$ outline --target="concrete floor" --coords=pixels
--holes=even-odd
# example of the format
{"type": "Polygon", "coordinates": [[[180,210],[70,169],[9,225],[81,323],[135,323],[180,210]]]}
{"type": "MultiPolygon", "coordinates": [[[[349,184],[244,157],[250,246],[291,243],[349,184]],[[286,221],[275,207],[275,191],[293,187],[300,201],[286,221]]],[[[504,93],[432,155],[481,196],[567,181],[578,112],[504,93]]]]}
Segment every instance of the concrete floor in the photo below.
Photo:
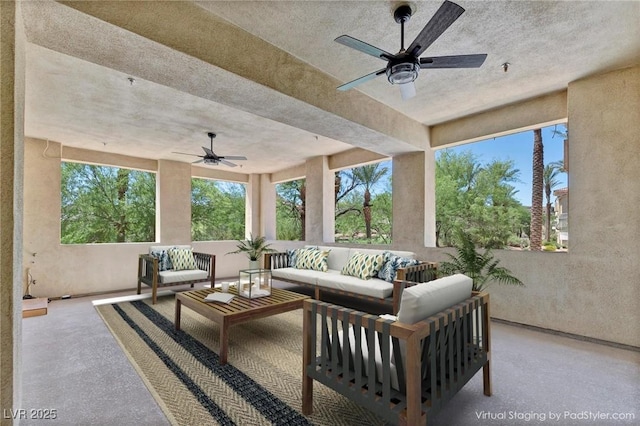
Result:
{"type": "MultiPolygon", "coordinates": [[[[478,374],[449,402],[438,416],[428,420],[429,426],[528,425],[547,424],[570,425],[597,425],[640,424],[640,352],[611,347],[499,323],[492,322],[492,364],[493,396],[485,397],[482,393],[482,374],[478,374]],[[629,418],[619,420],[621,415],[629,418]]],[[[118,294],[51,301],[47,316],[28,318],[23,321],[23,398],[21,409],[56,409],[56,425],[164,425],[168,422],[157,404],[94,309],[92,300],[118,296],[118,294]]],[[[20,425],[43,425],[46,421],[29,419],[20,421],[20,425]]]]}

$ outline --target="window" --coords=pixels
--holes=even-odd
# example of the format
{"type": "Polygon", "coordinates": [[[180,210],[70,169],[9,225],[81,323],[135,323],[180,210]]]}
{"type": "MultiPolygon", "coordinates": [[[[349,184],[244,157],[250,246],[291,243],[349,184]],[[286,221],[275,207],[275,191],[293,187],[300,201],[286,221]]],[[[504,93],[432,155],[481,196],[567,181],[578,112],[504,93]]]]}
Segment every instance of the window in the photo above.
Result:
{"type": "Polygon", "coordinates": [[[305,240],[305,179],[295,180],[276,184],[276,239],[281,240],[293,241],[300,240],[305,240]]]}
{"type": "Polygon", "coordinates": [[[69,162],[61,162],[61,244],[70,244],[141,242],[155,242],[155,198],[156,186],[154,173],[114,167],[92,165],[69,162]]]}
{"type": "MultiPolygon", "coordinates": [[[[490,248],[528,249],[530,245],[531,222],[532,182],[534,135],[531,131],[441,150],[436,153],[436,240],[439,247],[457,244],[456,232],[463,230],[469,233],[479,246],[490,248]]],[[[565,245],[569,235],[563,231],[562,237],[558,232],[557,225],[559,212],[553,207],[558,193],[568,194],[566,173],[563,164],[566,134],[566,126],[546,127],[541,131],[543,150],[542,216],[540,222],[541,244],[545,250],[553,251],[565,245]]]]}
{"type": "Polygon", "coordinates": [[[392,212],[391,175],[391,161],[386,161],[343,170],[336,173],[335,242],[358,243],[391,244],[392,212]]]}
{"type": "Polygon", "coordinates": [[[232,240],[245,239],[245,215],[246,189],[244,184],[197,178],[192,178],[191,207],[191,232],[193,241],[232,240]]]}

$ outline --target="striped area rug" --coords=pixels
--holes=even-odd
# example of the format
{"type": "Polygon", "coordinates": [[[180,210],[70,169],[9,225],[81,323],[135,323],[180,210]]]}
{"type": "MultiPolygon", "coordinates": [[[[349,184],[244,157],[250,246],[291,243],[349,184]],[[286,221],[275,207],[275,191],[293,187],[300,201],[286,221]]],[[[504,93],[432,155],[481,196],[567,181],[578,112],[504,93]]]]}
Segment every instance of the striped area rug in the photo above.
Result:
{"type": "Polygon", "coordinates": [[[233,425],[382,425],[380,418],[317,382],[314,385],[314,413],[310,416],[301,415],[302,369],[302,309],[234,326],[230,332],[228,364],[220,365],[217,353],[219,346],[219,330],[217,325],[187,308],[182,309],[181,331],[175,331],[173,321],[175,303],[173,295],[159,298],[155,306],[147,300],[95,306],[96,308],[172,424],[177,425],[208,425],[212,424],[233,425]]]}

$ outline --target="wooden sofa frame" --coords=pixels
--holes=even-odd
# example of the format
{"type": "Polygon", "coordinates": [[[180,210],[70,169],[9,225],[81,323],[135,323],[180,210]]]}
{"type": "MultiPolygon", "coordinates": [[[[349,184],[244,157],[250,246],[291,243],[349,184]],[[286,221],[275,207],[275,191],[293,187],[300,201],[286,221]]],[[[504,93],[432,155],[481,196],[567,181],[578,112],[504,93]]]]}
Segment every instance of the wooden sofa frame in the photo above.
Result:
{"type": "Polygon", "coordinates": [[[193,252],[194,257],[197,268],[208,272],[208,276],[203,279],[181,281],[169,283],[161,283],[159,279],[159,268],[158,259],[149,254],[140,254],[138,264],[137,294],[141,294],[141,285],[144,283],[152,288],[152,304],[157,303],[157,293],[159,287],[164,287],[191,284],[192,289],[195,283],[204,282],[210,282],[213,289],[215,280],[215,255],[211,254],[197,252],[193,252]]]}
{"type": "Polygon", "coordinates": [[[482,368],[484,395],[491,396],[490,359],[490,316],[489,295],[485,293],[473,293],[472,297],[420,322],[411,325],[384,319],[368,314],[310,299],[304,301],[303,336],[303,381],[302,412],[306,415],[312,414],[313,381],[316,380],[375,413],[393,424],[412,425],[426,425],[427,419],[433,416],[482,368]],[[378,342],[382,356],[382,375],[377,374],[374,356],[368,356],[368,370],[374,374],[366,375],[361,344],[366,344],[368,354],[374,354],[376,341],[374,333],[378,333],[378,342]],[[364,329],[364,333],[355,333],[355,351],[351,354],[348,330],[350,326],[364,329]],[[395,360],[398,383],[398,390],[391,387],[391,359],[395,360]],[[338,333],[342,334],[342,345],[331,343],[340,341],[338,333]]]}
{"type": "MultiPolygon", "coordinates": [[[[281,281],[289,282],[294,284],[311,288],[314,290],[314,298],[321,301],[321,292],[325,292],[344,295],[375,302],[388,306],[394,315],[398,312],[401,295],[408,281],[413,285],[419,283],[431,281],[437,278],[437,263],[421,261],[420,264],[398,269],[396,279],[393,283],[393,291],[392,296],[385,298],[377,298],[372,296],[364,295],[344,290],[334,289],[280,277],[274,279],[281,281]]],[[[264,254],[264,269],[274,269],[290,267],[289,262],[289,255],[285,252],[275,252],[264,254]]]]}

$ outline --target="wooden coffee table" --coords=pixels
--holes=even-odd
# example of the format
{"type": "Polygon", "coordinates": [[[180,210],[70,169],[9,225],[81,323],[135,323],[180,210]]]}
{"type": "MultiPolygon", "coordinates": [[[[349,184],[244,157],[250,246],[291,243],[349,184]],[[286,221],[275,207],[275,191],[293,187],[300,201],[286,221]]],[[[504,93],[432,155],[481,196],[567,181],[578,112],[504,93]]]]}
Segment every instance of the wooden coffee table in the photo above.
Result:
{"type": "Polygon", "coordinates": [[[226,364],[228,349],[229,328],[233,325],[302,308],[304,299],[310,298],[308,296],[276,288],[272,288],[271,296],[250,299],[239,296],[235,287],[229,287],[229,293],[236,295],[230,303],[214,302],[207,302],[203,300],[209,293],[221,291],[217,289],[206,289],[184,292],[176,294],[175,317],[175,329],[180,331],[181,309],[182,305],[187,307],[211,320],[220,326],[220,364],[226,364]]]}

